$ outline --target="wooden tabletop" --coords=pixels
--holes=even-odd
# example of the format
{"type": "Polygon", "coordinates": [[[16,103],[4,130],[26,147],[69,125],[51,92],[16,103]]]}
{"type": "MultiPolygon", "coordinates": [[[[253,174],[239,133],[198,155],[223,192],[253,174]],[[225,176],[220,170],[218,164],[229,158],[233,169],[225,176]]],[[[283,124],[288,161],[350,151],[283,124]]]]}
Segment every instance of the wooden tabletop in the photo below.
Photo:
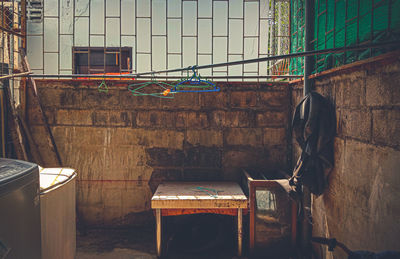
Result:
{"type": "Polygon", "coordinates": [[[159,185],[151,200],[151,207],[154,209],[173,209],[186,208],[199,209],[201,208],[206,209],[219,208],[223,209],[232,208],[247,208],[247,198],[238,184],[234,182],[164,182],[159,185]]]}

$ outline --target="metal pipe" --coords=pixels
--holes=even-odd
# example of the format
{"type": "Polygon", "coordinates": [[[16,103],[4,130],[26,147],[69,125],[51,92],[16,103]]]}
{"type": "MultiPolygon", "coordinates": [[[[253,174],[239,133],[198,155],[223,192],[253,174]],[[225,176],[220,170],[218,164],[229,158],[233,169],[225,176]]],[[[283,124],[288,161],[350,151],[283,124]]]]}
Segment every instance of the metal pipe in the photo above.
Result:
{"type": "MultiPolygon", "coordinates": [[[[318,54],[340,53],[349,51],[372,48],[379,48],[393,45],[398,46],[400,45],[400,41],[398,40],[396,41],[386,42],[369,44],[353,46],[354,47],[343,47],[333,48],[322,50],[307,51],[295,53],[259,58],[245,60],[206,65],[196,66],[196,69],[204,69],[216,67],[230,66],[235,65],[246,64],[260,62],[275,60],[289,58],[303,57],[308,56],[312,56],[318,54]]],[[[187,68],[183,68],[167,70],[140,73],[134,74],[137,76],[148,75],[160,73],[175,72],[190,70],[193,68],[189,67],[187,68]]]]}
{"type": "Polygon", "coordinates": [[[34,73],[32,72],[24,72],[22,73],[12,74],[10,75],[2,76],[1,75],[0,80],[12,78],[17,77],[21,77],[34,73]]]}
{"type": "MultiPolygon", "coordinates": [[[[205,69],[210,68],[236,65],[253,63],[262,62],[281,59],[302,57],[306,57],[316,55],[335,53],[339,53],[356,50],[367,49],[371,48],[372,49],[386,47],[391,46],[395,46],[399,49],[400,43],[399,39],[396,41],[384,42],[353,46],[354,47],[343,47],[333,48],[321,50],[307,51],[295,53],[280,55],[237,61],[221,63],[205,65],[195,66],[196,69],[205,69]]],[[[51,75],[45,74],[35,74],[29,75],[26,77],[57,77],[61,78],[76,77],[92,77],[101,79],[104,78],[132,78],[141,77],[145,75],[153,75],[161,73],[165,73],[178,72],[183,71],[192,70],[192,67],[188,67],[184,68],[180,68],[167,70],[154,71],[141,73],[121,75],[104,75],[84,74],[75,74],[67,75],[55,74],[51,75]]]]}
{"type": "MultiPolygon", "coordinates": [[[[26,76],[22,75],[15,74],[15,77],[27,77],[40,78],[44,77],[53,78],[78,78],[96,80],[107,80],[108,78],[135,79],[148,79],[146,78],[160,79],[164,78],[171,79],[181,79],[183,76],[152,76],[146,75],[142,76],[130,75],[124,76],[126,75],[106,75],[80,74],[63,75],[55,74],[31,74],[26,76]]],[[[304,75],[269,75],[265,76],[204,76],[204,78],[211,79],[239,79],[246,78],[244,79],[277,78],[302,78],[304,75]]]]}
{"type": "MultiPolygon", "coordinates": [[[[309,258],[311,255],[310,251],[312,226],[310,223],[307,212],[310,211],[311,203],[311,194],[309,188],[303,185],[303,200],[301,206],[303,206],[302,210],[303,210],[301,241],[301,245],[304,257],[305,258],[309,258]]],[[[304,40],[305,52],[311,51],[311,43],[313,31],[313,21],[315,5],[313,0],[305,0],[305,33],[304,40]]],[[[305,56],[304,61],[304,78],[303,95],[305,96],[311,92],[312,86],[312,82],[309,77],[313,68],[313,56],[305,56]]]]}
{"type": "MultiPolygon", "coordinates": [[[[311,44],[310,44],[312,37],[313,30],[312,29],[312,12],[311,8],[314,8],[313,4],[313,0],[306,0],[305,3],[305,33],[304,40],[305,52],[307,52],[311,51],[311,44]]],[[[305,56],[304,61],[304,77],[305,75],[304,81],[303,96],[307,95],[311,90],[311,83],[308,77],[311,73],[312,69],[312,56],[305,56]]]]}

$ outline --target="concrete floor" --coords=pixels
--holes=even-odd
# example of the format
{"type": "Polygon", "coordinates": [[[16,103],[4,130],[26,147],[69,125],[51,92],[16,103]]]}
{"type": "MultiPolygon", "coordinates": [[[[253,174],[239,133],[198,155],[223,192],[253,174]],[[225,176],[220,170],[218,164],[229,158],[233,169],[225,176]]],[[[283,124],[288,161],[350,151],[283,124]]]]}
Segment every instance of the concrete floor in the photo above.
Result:
{"type": "MultiPolygon", "coordinates": [[[[136,228],[122,229],[96,229],[87,231],[84,235],[78,233],[77,240],[77,252],[76,259],[90,259],[94,258],[103,259],[150,259],[157,258],[155,248],[155,233],[153,227],[134,227],[136,228]]],[[[234,253],[235,249],[231,250],[221,249],[221,250],[206,254],[186,253],[178,251],[172,251],[164,258],[183,259],[207,259],[211,258],[226,259],[238,258],[231,253],[234,253]]]]}
{"type": "Polygon", "coordinates": [[[129,259],[133,258],[138,259],[150,259],[157,258],[154,244],[154,233],[152,229],[147,227],[135,227],[137,228],[121,229],[96,229],[87,231],[85,234],[78,234],[77,239],[77,252],[76,259],[90,259],[94,258],[105,259],[129,259]]]}

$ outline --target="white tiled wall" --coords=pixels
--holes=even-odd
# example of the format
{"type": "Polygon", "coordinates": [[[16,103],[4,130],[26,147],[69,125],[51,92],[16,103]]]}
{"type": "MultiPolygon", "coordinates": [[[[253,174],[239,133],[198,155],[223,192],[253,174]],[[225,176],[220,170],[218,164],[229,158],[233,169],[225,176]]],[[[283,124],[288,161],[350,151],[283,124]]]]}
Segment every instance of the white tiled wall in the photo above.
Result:
{"type": "MultiPolygon", "coordinates": [[[[35,73],[54,74],[67,74],[72,73],[73,64],[72,47],[132,47],[132,63],[133,73],[184,67],[195,65],[201,65],[261,57],[267,55],[269,9],[268,0],[255,1],[250,0],[68,0],[44,0],[44,17],[42,22],[38,23],[28,22],[28,56],[31,66],[35,73]]],[[[266,75],[266,64],[259,63],[209,69],[200,71],[202,75],[266,75]]]]}

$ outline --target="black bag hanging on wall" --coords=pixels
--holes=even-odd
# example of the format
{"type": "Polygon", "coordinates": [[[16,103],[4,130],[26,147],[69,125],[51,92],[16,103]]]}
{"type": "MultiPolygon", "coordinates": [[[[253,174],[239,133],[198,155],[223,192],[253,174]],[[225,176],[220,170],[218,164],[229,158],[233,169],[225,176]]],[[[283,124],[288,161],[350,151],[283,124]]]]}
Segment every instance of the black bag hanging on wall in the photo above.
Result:
{"type": "Polygon", "coordinates": [[[290,185],[298,187],[304,185],[308,187],[313,194],[318,195],[322,194],[327,185],[327,178],[334,164],[333,147],[333,140],[335,135],[336,123],[334,108],[328,100],[321,95],[315,92],[309,92],[297,106],[294,113],[292,123],[292,128],[293,134],[302,150],[302,152],[293,171],[293,175],[290,180],[290,185]]]}

